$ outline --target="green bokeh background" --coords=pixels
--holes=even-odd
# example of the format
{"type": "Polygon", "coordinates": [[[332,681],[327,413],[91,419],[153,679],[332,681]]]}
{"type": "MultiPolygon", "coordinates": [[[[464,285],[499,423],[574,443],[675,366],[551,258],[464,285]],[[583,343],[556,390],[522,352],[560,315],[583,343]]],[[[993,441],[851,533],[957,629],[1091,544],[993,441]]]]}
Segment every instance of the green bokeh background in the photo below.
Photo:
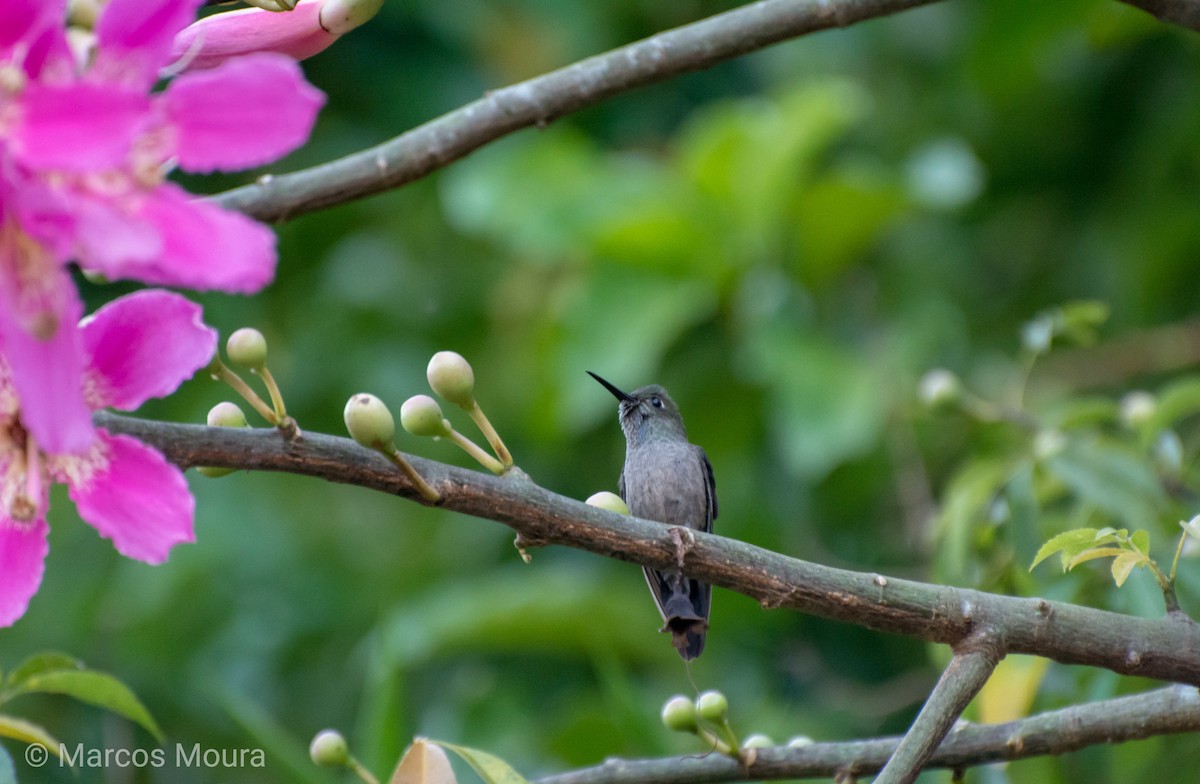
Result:
{"type": "MultiPolygon", "coordinates": [[[[1040,367],[1035,386],[1047,400],[1086,388],[1112,394],[1172,378],[1196,360],[1200,347],[1162,338],[1169,327],[1195,339],[1200,156],[1200,39],[1110,0],[960,0],[810,37],[640,91],[499,142],[409,187],[282,224],[277,283],[255,298],[202,295],[208,321],[226,334],[250,324],[269,336],[272,368],[304,430],[342,434],[341,407],[353,392],[372,391],[397,409],[408,395],[427,392],[423,368],[434,350],[456,349],[474,363],[479,399],[523,468],[541,485],[577,499],[614,486],[624,452],[611,397],[584,374],[590,369],[625,387],[664,383],[713,462],[721,506],[717,532],[824,564],[1017,593],[1037,593],[1152,615],[1162,610],[1149,576],[1138,572],[1119,595],[1105,590],[1101,572],[1025,571],[1044,532],[997,554],[969,528],[948,532],[935,504],[966,452],[988,449],[988,435],[962,418],[921,413],[913,393],[924,370],[945,365],[991,399],[1009,400],[1017,383],[1020,324],[1067,299],[1098,298],[1112,307],[1101,348],[1121,336],[1138,362],[1119,366],[1102,352],[1040,367]]],[[[638,567],[556,547],[519,561],[509,529],[361,490],[283,475],[239,474],[212,482],[189,472],[197,500],[197,540],[156,568],[124,559],[75,517],[65,493],[55,493],[47,576],[26,617],[0,634],[0,667],[40,650],[62,649],[129,682],[175,742],[218,749],[265,748],[267,770],[58,771],[17,769],[22,781],[341,781],[307,762],[306,744],[318,729],[340,727],[366,765],[384,776],[414,734],[490,750],[532,777],[620,757],[700,752],[658,722],[662,702],[693,687],[659,625],[638,567]]],[[[310,144],[271,171],[315,164],[384,140],[493,89],[732,6],[714,2],[388,1],[378,18],[304,66],[329,99],[310,144]]],[[[945,650],[780,610],[716,589],[709,646],[691,671],[697,685],[728,693],[737,730],[832,740],[902,732],[937,677],[945,650]]],[[[968,773],[968,782],[1141,782],[1200,763],[1194,739],[1160,739],[968,773]]],[[[8,707],[44,724],[71,745],[149,747],[154,741],[125,721],[56,697],[26,697],[8,707]]],[[[1052,665],[1032,705],[1039,710],[1148,686],[1115,676],[1052,665]]],[[[198,422],[228,391],[196,379],[170,400],[146,405],[145,416],[198,422]]],[[[401,449],[467,466],[451,445],[406,438],[401,449]]],[[[186,182],[195,190],[215,190],[250,179],[245,178],[186,182]]],[[[92,307],[125,289],[88,287],[92,307]]]]}

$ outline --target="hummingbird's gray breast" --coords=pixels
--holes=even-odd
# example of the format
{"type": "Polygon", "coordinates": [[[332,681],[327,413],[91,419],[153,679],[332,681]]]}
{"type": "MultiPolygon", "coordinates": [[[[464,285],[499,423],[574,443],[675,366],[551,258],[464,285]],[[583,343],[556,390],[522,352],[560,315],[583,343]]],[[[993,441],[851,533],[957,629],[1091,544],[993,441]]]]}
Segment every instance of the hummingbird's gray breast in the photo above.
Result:
{"type": "Polygon", "coordinates": [[[625,498],[632,515],[672,525],[682,525],[703,531],[709,526],[707,481],[703,459],[698,448],[681,439],[663,439],[641,444],[627,452],[623,475],[625,498]]]}

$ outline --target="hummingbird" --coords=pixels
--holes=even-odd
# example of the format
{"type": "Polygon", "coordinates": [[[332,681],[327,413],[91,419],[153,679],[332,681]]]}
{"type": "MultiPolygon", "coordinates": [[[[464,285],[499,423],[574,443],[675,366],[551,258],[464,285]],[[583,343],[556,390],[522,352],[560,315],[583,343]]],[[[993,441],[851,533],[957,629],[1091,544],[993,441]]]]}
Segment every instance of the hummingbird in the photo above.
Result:
{"type": "MultiPolygon", "coordinates": [[[[593,372],[587,372],[619,400],[619,423],[626,439],[626,457],[618,483],[619,494],[636,517],[711,533],[718,509],[712,467],[703,449],[689,442],[679,409],[663,387],[653,384],[625,393],[593,372]]],[[[711,606],[711,585],[673,572],[643,567],[644,573],[655,603],[664,621],[661,632],[671,632],[673,645],[683,659],[690,660],[700,656],[704,646],[711,606]]]]}

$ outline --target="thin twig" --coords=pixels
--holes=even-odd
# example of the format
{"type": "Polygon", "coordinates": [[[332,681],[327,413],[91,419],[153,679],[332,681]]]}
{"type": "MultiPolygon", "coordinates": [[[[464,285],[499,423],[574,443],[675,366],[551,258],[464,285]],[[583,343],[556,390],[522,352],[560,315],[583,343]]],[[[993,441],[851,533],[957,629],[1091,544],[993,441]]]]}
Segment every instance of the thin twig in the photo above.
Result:
{"type": "MultiPolygon", "coordinates": [[[[1139,694],[1065,708],[1006,723],[991,725],[962,723],[949,734],[930,760],[927,767],[955,769],[1053,754],[1062,754],[1098,744],[1117,743],[1169,734],[1200,731],[1200,695],[1194,687],[1175,686],[1139,694]]],[[[780,747],[758,750],[752,770],[747,771],[736,761],[718,754],[639,760],[609,759],[604,764],[541,778],[533,784],[702,784],[750,779],[767,780],[866,776],[880,770],[902,741],[898,736],[867,740],[816,743],[796,748],[780,747]]]]}
{"type": "Polygon", "coordinates": [[[501,137],[526,127],[543,127],[558,118],[626,92],[743,55],[797,36],[852,24],[932,3],[939,0],[761,0],[651,37],[490,93],[475,101],[372,148],[318,166],[288,174],[264,177],[259,182],[216,195],[215,202],[269,223],[287,220],[302,214],[396,188],[436,171],[501,137]]]}

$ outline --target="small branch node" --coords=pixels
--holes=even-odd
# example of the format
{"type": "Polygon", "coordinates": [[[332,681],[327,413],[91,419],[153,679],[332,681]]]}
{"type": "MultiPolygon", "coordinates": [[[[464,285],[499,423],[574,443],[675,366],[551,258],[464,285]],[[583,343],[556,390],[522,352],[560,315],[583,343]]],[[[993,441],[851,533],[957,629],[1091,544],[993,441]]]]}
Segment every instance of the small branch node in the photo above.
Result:
{"type": "Polygon", "coordinates": [[[1141,667],[1142,661],[1142,656],[1140,652],[1134,649],[1130,649],[1127,653],[1125,659],[1125,664],[1129,670],[1135,670],[1141,667]]]}
{"type": "Polygon", "coordinates": [[[686,553],[694,547],[695,543],[695,539],[691,530],[683,527],[673,527],[669,529],[670,537],[675,546],[676,566],[681,573],[684,569],[686,553]]]}

